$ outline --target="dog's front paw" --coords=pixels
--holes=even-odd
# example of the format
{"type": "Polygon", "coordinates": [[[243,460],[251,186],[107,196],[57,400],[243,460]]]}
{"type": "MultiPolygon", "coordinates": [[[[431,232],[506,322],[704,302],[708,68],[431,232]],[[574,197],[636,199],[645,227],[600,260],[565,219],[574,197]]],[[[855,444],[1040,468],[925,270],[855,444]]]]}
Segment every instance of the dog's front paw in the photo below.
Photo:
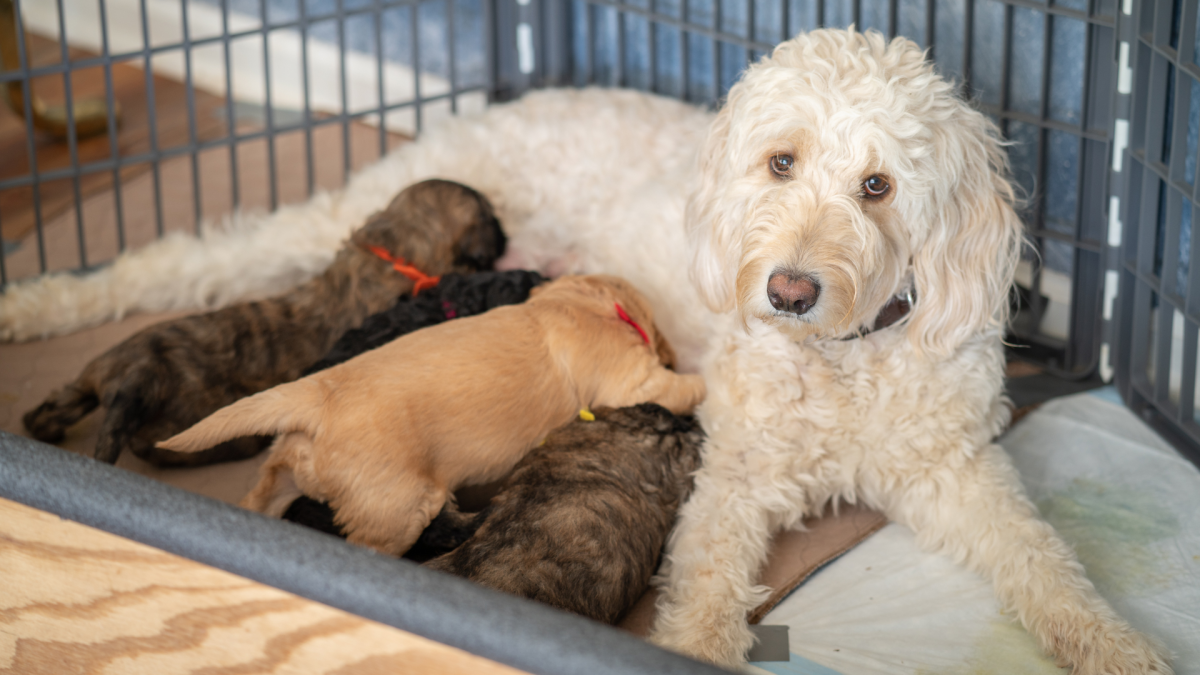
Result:
{"type": "Polygon", "coordinates": [[[753,644],[755,638],[744,620],[718,626],[718,622],[710,622],[686,628],[670,628],[659,625],[650,633],[649,641],[666,649],[725,668],[736,669],[745,665],[745,655],[753,644]]]}
{"type": "Polygon", "coordinates": [[[1072,675],[1170,675],[1174,672],[1169,664],[1166,650],[1144,635],[1127,626],[1112,626],[1097,630],[1084,639],[1069,645],[1066,639],[1059,642],[1058,659],[1059,666],[1073,666],[1072,675]]]}

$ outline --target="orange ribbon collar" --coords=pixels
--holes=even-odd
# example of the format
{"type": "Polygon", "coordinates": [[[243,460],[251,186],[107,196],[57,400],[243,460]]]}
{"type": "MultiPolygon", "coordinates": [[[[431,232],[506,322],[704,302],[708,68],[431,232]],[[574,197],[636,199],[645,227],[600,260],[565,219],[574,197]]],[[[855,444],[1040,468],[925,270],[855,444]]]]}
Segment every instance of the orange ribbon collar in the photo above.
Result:
{"type": "Polygon", "coordinates": [[[615,305],[619,318],[630,325],[635,328],[647,345],[651,344],[650,343],[648,336],[641,326],[636,323],[624,310],[619,303],[615,303],[615,305]]]}
{"type": "Polygon", "coordinates": [[[378,257],[392,264],[393,268],[398,272],[414,282],[413,296],[417,295],[422,290],[434,287],[440,282],[440,276],[428,276],[415,267],[410,265],[402,258],[395,257],[382,247],[372,245],[367,247],[369,251],[378,257]]]}

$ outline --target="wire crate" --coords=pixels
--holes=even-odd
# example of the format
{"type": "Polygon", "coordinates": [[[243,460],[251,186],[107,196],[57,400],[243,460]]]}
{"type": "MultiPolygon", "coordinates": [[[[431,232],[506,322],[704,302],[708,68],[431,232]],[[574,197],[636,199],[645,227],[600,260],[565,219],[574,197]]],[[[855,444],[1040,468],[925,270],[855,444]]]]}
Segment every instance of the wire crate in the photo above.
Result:
{"type": "Polygon", "coordinates": [[[11,18],[0,30],[8,42],[0,77],[26,135],[0,172],[0,284],[50,271],[90,269],[171,230],[196,230],[238,208],[274,208],[343,182],[352,170],[374,160],[439,116],[482,108],[535,87],[594,85],[632,87],[715,107],[746,65],[794,33],[822,26],[856,26],[911,38],[926,47],[939,68],[999,124],[1010,145],[1012,168],[1027,200],[1024,212],[1031,244],[1020,266],[1018,310],[1011,332],[1016,354],[1071,378],[1109,371],[1102,307],[1106,266],[1109,153],[1116,65],[1116,0],[825,0],[58,0],[51,2],[0,0],[11,18]],[[38,110],[46,84],[81,121],[52,132],[38,110]],[[184,120],[165,123],[162,88],[181,83],[184,120]],[[131,67],[139,70],[140,97],[131,104],[116,94],[131,67]],[[30,56],[31,40],[54,40],[51,58],[30,56]],[[138,123],[148,129],[141,143],[126,142],[121,134],[138,123]],[[229,167],[218,180],[200,178],[213,162],[229,167]],[[154,205],[148,214],[129,215],[130,202],[154,205]],[[90,81],[95,101],[71,94],[90,81]],[[112,194],[103,205],[87,203],[104,188],[112,194]],[[247,185],[247,175],[261,175],[259,184],[247,185]],[[51,141],[66,148],[47,154],[51,141]]]}
{"type": "MultiPolygon", "coordinates": [[[[1029,245],[1022,256],[1010,339],[1014,353],[1068,378],[1114,377],[1125,400],[1196,459],[1200,440],[1200,259],[1191,244],[1192,205],[1200,202],[1196,171],[1200,150],[1200,0],[376,0],[0,0],[0,244],[0,286],[46,273],[87,271],[173,231],[195,232],[239,209],[274,209],[344,183],[348,176],[446,115],[469,113],[540,87],[594,85],[635,88],[715,108],[746,65],[798,31],[851,25],[912,38],[1004,132],[1016,181],[1022,189],[1029,245]]],[[[0,437],[0,482],[7,496],[404,628],[427,634],[532,672],[685,672],[700,667],[620,641],[588,643],[590,632],[570,623],[555,634],[555,616],[514,603],[494,603],[497,620],[464,637],[459,629],[485,601],[463,586],[448,589],[415,578],[416,593],[391,582],[404,569],[306,537],[284,543],[254,523],[221,529],[238,512],[208,502],[128,497],[164,488],[12,436],[0,437]],[[324,545],[331,565],[301,578],[280,572],[276,560],[300,560],[324,545]],[[367,587],[341,573],[351,567],[376,585],[367,587]]]]}
{"type": "Polygon", "coordinates": [[[1195,462],[1200,460],[1200,396],[1197,387],[1197,327],[1200,322],[1200,252],[1192,244],[1193,208],[1200,200],[1200,186],[1196,179],[1200,110],[1200,37],[1197,1],[1167,3],[1139,2],[1121,22],[1120,50],[1130,60],[1117,107],[1119,139],[1112,163],[1121,177],[1113,204],[1114,226],[1112,243],[1119,246],[1119,258],[1111,274],[1120,284],[1106,313],[1115,316],[1116,382],[1125,402],[1141,414],[1195,462]]]}

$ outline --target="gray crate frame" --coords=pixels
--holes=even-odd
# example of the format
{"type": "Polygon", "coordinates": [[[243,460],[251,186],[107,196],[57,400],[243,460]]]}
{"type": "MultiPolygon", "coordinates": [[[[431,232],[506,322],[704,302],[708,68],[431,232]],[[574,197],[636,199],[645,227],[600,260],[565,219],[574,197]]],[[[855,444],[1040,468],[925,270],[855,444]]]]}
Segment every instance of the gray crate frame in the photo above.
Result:
{"type": "Polygon", "coordinates": [[[494,591],[453,576],[357,547],[325,534],[228,505],[35,441],[0,431],[0,496],[87,525],[433,640],[535,675],[586,673],[598,675],[720,675],[726,671],[668,652],[618,629],[538,603],[494,591]]]}
{"type": "MultiPolygon", "coordinates": [[[[1129,122],[1129,143],[1122,156],[1119,189],[1121,232],[1115,269],[1120,277],[1114,310],[1116,386],[1127,404],[1194,462],[1200,464],[1200,413],[1197,409],[1197,339],[1200,314],[1200,247],[1181,248],[1181,232],[1186,232],[1191,245],[1195,205],[1200,204],[1200,180],[1187,180],[1189,105],[1200,82],[1196,43],[1200,4],[1197,0],[1177,0],[1171,3],[1137,2],[1120,27],[1121,39],[1130,46],[1130,95],[1117,102],[1117,114],[1129,122]],[[1174,324],[1182,319],[1181,342],[1173,342],[1174,324]],[[1184,228],[1184,207],[1193,214],[1184,228]],[[1190,96],[1180,95],[1186,87],[1190,96]]],[[[1194,164],[1200,156],[1194,147],[1189,155],[1194,164]]]]}
{"type": "MultiPolygon", "coordinates": [[[[0,181],[0,191],[28,186],[33,189],[39,270],[48,270],[38,187],[49,180],[72,180],[76,204],[81,203],[80,178],[89,173],[112,172],[119,251],[126,250],[121,198],[121,169],[138,164],[151,165],[157,232],[163,234],[161,163],[175,157],[190,156],[193,208],[197,230],[204,216],[197,155],[207,149],[228,147],[233,207],[242,203],[238,188],[238,147],[245,142],[266,139],[271,208],[278,206],[274,137],[282,133],[304,132],[308,195],[314,191],[312,130],[325,125],[342,125],[343,168],[350,169],[349,122],[411,107],[420,130],[422,107],[447,99],[453,111],[460,94],[483,91],[492,102],[509,100],[534,87],[596,85],[637,87],[716,106],[729,86],[730,59],[755,59],[796,30],[824,25],[834,14],[860,24],[868,14],[887,16],[880,27],[889,35],[898,34],[901,13],[921,4],[922,20],[907,22],[941,68],[960,79],[962,90],[1007,133],[1018,124],[1035,131],[1036,145],[1027,182],[1031,188],[1025,217],[1033,246],[1039,251],[1050,241],[1069,248],[1073,278],[1068,340],[1047,336],[1038,330],[1045,311],[1040,266],[1011,332],[1015,356],[1042,363],[1058,375],[1074,378],[1090,377],[1102,363],[1107,327],[1101,319],[1106,263],[1108,161],[1115,65],[1117,0],[1071,0],[1053,3],[1017,0],[744,0],[745,13],[734,22],[721,15],[730,0],[678,0],[674,13],[660,0],[482,0],[486,82],[464,87],[457,78],[453,0],[442,0],[450,43],[449,92],[435,97],[422,94],[418,80],[411,98],[385,103],[380,75],[378,105],[347,112],[345,84],[345,26],[347,19],[365,15],[375,19],[377,45],[382,14],[389,9],[418,7],[422,0],[372,0],[349,7],[339,0],[334,11],[309,15],[304,0],[297,3],[299,15],[290,21],[270,21],[267,2],[260,3],[260,28],[210,37],[190,39],[186,24],[188,0],[183,0],[184,40],[118,54],[108,54],[103,0],[99,0],[104,48],[100,57],[68,61],[65,43],[60,63],[30,69],[20,43],[21,63],[17,71],[0,71],[0,85],[18,80],[24,90],[29,173],[0,181]],[[102,67],[107,101],[113,103],[112,64],[136,60],[145,66],[147,94],[153,96],[152,57],[181,50],[188,62],[184,82],[191,100],[190,49],[220,44],[227,64],[231,41],[253,35],[293,29],[305,39],[314,23],[336,21],[343,79],[341,113],[317,118],[309,105],[307,40],[301,39],[304,104],[298,123],[279,123],[271,103],[270,53],[263,38],[263,58],[266,75],[265,123],[262,129],[239,133],[230,123],[226,137],[198,141],[194,109],[190,111],[188,142],[169,148],[157,147],[156,111],[149,107],[150,150],[121,157],[116,146],[116,121],[109,119],[107,133],[113,154],[105,160],[80,164],[73,128],[67,139],[71,160],[68,167],[43,172],[36,166],[29,95],[31,79],[48,76],[69,79],[76,70],[102,67]],[[1055,119],[1048,110],[1054,57],[1053,28],[1058,20],[1085,25],[1084,77],[1079,119],[1074,125],[1055,119]],[[1075,140],[1078,163],[1073,231],[1046,227],[1048,137],[1065,133],[1075,140]],[[1019,111],[1010,101],[1015,15],[1041,23],[1039,114],[1019,111]],[[986,104],[974,85],[976,9],[1003,13],[1000,88],[986,104]],[[665,31],[678,35],[676,90],[660,80],[658,36],[665,31]],[[627,24],[643,22],[649,65],[646,77],[631,76],[627,24]],[[690,58],[696,46],[708,49],[711,66],[706,78],[694,78],[690,58]],[[755,10],[776,7],[780,18],[770,31],[756,25],[755,10]],[[597,67],[601,51],[621,55],[604,69],[597,67]],[[522,50],[532,46],[532,69],[521,71],[522,50]],[[616,34],[603,34],[601,14],[616,22],[616,34]],[[692,17],[689,7],[709,1],[704,17],[692,17]],[[519,45],[520,30],[533,37],[529,44],[519,45]],[[961,40],[946,42],[947,32],[960,31],[961,40]],[[959,53],[943,53],[942,46],[954,43],[959,53]]],[[[88,258],[82,211],[75,209],[79,271],[99,266],[88,258]]],[[[418,64],[421,47],[415,19],[411,23],[411,61],[418,64]]],[[[9,282],[4,253],[0,254],[0,289],[9,282]]],[[[380,127],[379,153],[387,151],[387,133],[380,127]]],[[[234,102],[229,96],[225,115],[234,119],[234,102]]],[[[144,45],[150,44],[142,1],[144,45]]],[[[376,48],[377,65],[382,73],[384,50],[376,48]]],[[[226,88],[231,89],[231,69],[226,68],[226,88]]],[[[60,33],[66,33],[59,0],[60,33]]]]}
{"type": "MultiPolygon", "coordinates": [[[[182,156],[191,158],[192,199],[197,234],[204,218],[198,160],[201,151],[224,147],[229,149],[232,204],[240,207],[238,146],[264,138],[267,145],[269,181],[269,207],[278,208],[276,136],[301,130],[305,135],[306,195],[311,196],[315,189],[312,130],[329,125],[342,126],[342,166],[348,176],[352,165],[349,125],[352,121],[411,108],[415,111],[416,129],[421,131],[423,106],[447,100],[453,113],[460,95],[495,90],[493,81],[471,86],[461,86],[455,64],[453,1],[444,2],[446,27],[453,47],[447,52],[449,92],[423,96],[417,77],[412,97],[385,104],[383,77],[378,77],[378,105],[349,112],[346,84],[345,25],[351,17],[374,17],[376,45],[381,42],[380,28],[384,11],[408,7],[415,13],[422,0],[377,0],[349,8],[340,0],[331,13],[307,14],[305,0],[297,2],[298,18],[285,21],[270,20],[267,1],[260,2],[261,28],[233,32],[228,25],[229,0],[220,0],[225,19],[221,35],[191,39],[187,21],[189,0],[181,0],[183,40],[151,45],[146,0],[140,2],[143,48],[114,54],[109,51],[106,0],[98,0],[102,54],[92,58],[69,59],[67,40],[61,40],[60,62],[35,68],[28,64],[24,30],[17,30],[18,69],[0,71],[0,87],[19,81],[23,93],[26,148],[30,169],[26,174],[0,180],[0,191],[28,187],[32,189],[39,269],[47,273],[44,221],[39,196],[41,184],[66,179],[73,181],[74,204],[81,205],[80,178],[89,173],[112,172],[118,251],[126,251],[120,170],[145,163],[151,166],[157,235],[164,236],[160,167],[165,160],[182,156]],[[74,73],[97,67],[103,68],[108,116],[106,133],[111,150],[110,158],[81,164],[78,153],[78,139],[74,126],[69,126],[66,139],[70,160],[68,167],[46,171],[38,170],[30,81],[42,77],[63,77],[67,113],[75,109],[69,82],[74,73]],[[185,85],[188,103],[188,141],[168,148],[158,147],[157,108],[149,104],[147,114],[150,147],[147,152],[122,156],[118,149],[112,68],[117,62],[140,61],[144,69],[147,98],[154,100],[153,57],[180,51],[185,58],[185,85]],[[235,123],[235,103],[232,96],[226,97],[227,134],[217,139],[198,141],[191,64],[191,50],[208,45],[220,45],[223,49],[226,91],[233,91],[230,46],[235,40],[261,35],[265,81],[264,122],[263,129],[238,132],[235,123]],[[310,105],[307,38],[314,23],[337,21],[342,113],[315,115],[310,105]],[[269,34],[286,30],[297,30],[301,38],[301,70],[304,89],[301,119],[293,124],[276,123],[272,99],[269,34]]],[[[82,209],[75,209],[79,272],[101,267],[88,260],[82,209]]],[[[411,61],[418,64],[420,43],[416,19],[410,21],[411,61]]],[[[0,291],[9,283],[5,261],[7,250],[0,252],[0,291]]],[[[67,35],[63,0],[57,0],[60,36],[67,35]]],[[[388,151],[388,131],[379,125],[379,156],[388,151]]],[[[484,1],[484,24],[490,24],[493,0],[484,1]]],[[[485,53],[494,54],[491,34],[485,30],[485,53]]],[[[23,25],[20,2],[14,1],[17,27],[23,25]]],[[[383,71],[383,49],[375,49],[379,73],[383,71]]]]}

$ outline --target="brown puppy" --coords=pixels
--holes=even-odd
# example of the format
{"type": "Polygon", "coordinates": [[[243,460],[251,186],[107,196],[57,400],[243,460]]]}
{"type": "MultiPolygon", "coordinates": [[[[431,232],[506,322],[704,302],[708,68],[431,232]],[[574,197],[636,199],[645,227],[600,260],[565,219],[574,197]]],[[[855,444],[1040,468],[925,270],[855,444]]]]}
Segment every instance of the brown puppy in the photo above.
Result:
{"type": "Polygon", "coordinates": [[[124,449],[157,465],[195,465],[248,457],[260,451],[270,439],[239,438],[200,453],[180,454],[154,448],[154,443],[181,432],[217,410],[241,398],[297,378],[324,355],[344,332],[359,325],[367,316],[390,307],[401,294],[413,292],[414,282],[367,248],[376,246],[431,276],[490,268],[505,247],[505,238],[486,198],[471,189],[449,181],[429,180],[409,187],[353,234],[325,273],[292,291],[272,299],[236,305],[221,310],[158,324],[139,332],[91,362],[76,380],[24,416],[25,427],[38,439],[49,442],[61,440],[66,429],[99,405],[107,410],[95,450],[95,458],[112,463],[124,449]]]}
{"type": "Polygon", "coordinates": [[[224,408],[186,432],[159,444],[180,452],[195,452],[232,438],[254,434],[281,434],[261,472],[260,483],[242,500],[243,507],[277,516],[300,494],[329,503],[351,541],[394,555],[404,554],[445,503],[449,494],[462,485],[486,483],[503,477],[545,434],[575,418],[582,407],[622,407],[651,400],[675,412],[689,412],[705,395],[701,376],[677,374],[664,366],[671,356],[653,323],[649,303],[628,282],[613,276],[565,277],[535,288],[528,302],[419,330],[332,368],[261,393],[224,408]]]}
{"type": "Polygon", "coordinates": [[[678,509],[692,489],[691,474],[701,465],[699,456],[704,434],[693,418],[677,416],[652,403],[634,407],[595,411],[595,421],[575,421],[551,433],[544,443],[521,460],[489,506],[477,514],[460,513],[449,503],[422,535],[422,539],[458,548],[426,563],[428,567],[462,576],[489,587],[555,606],[606,623],[615,623],[645,592],[678,509]]]}

